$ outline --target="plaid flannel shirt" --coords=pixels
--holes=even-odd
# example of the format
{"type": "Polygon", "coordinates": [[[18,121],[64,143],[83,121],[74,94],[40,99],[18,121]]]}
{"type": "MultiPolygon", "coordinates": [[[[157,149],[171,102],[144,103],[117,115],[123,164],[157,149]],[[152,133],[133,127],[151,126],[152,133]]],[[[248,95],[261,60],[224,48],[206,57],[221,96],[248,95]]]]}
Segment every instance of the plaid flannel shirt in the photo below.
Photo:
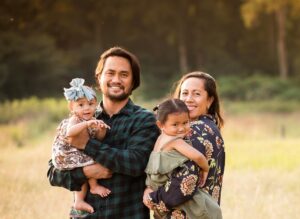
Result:
{"type": "MultiPolygon", "coordinates": [[[[144,171],[155,142],[159,134],[159,131],[155,123],[155,118],[152,113],[134,104],[130,99],[125,107],[118,113],[110,117],[102,110],[96,118],[102,120],[112,128],[108,131],[105,139],[101,142],[95,139],[90,139],[87,144],[84,153],[92,157],[97,162],[113,171],[112,178],[99,180],[99,184],[103,185],[111,190],[111,194],[102,199],[99,195],[93,195],[88,190],[86,201],[93,206],[95,212],[86,218],[99,218],[104,219],[108,218],[137,219],[149,218],[149,211],[143,204],[142,200],[146,176],[144,171]]],[[[80,190],[83,183],[87,181],[82,168],[78,168],[68,171],[60,171],[55,169],[50,159],[49,163],[50,167],[47,174],[51,185],[63,187],[74,192],[80,190]]]]}

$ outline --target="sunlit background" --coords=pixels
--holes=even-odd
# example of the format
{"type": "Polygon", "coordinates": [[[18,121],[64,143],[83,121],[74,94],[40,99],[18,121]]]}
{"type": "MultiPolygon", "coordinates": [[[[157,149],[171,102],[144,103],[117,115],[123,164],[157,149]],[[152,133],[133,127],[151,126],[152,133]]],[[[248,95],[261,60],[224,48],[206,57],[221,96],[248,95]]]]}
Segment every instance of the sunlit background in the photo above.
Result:
{"type": "Polygon", "coordinates": [[[225,219],[237,219],[294,218],[300,214],[300,160],[298,156],[300,149],[300,2],[296,0],[200,0],[154,0],[150,1],[136,0],[17,0],[1,0],[0,5],[0,160],[0,218],[67,218],[69,209],[72,203],[72,193],[64,189],[50,186],[46,177],[47,163],[51,154],[51,146],[56,127],[60,120],[68,115],[66,102],[63,98],[63,87],[69,87],[70,80],[75,77],[83,77],[91,87],[95,85],[94,72],[100,53],[113,46],[121,46],[136,54],[142,66],[142,84],[133,94],[132,99],[137,103],[150,109],[171,92],[173,84],[185,73],[196,70],[208,72],[216,78],[222,102],[225,126],[222,131],[226,149],[226,163],[221,205],[225,219]]]}

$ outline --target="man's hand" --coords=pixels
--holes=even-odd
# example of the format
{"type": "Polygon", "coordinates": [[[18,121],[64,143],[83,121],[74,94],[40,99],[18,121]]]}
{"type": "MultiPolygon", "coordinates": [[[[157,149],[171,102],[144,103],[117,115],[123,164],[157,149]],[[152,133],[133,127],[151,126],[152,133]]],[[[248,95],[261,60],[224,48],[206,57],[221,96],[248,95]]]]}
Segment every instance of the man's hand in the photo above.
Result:
{"type": "Polygon", "coordinates": [[[94,163],[96,164],[90,165],[83,167],[83,171],[85,175],[87,178],[104,179],[111,178],[112,174],[112,172],[108,169],[104,167],[100,164],[98,163],[94,163]]]}

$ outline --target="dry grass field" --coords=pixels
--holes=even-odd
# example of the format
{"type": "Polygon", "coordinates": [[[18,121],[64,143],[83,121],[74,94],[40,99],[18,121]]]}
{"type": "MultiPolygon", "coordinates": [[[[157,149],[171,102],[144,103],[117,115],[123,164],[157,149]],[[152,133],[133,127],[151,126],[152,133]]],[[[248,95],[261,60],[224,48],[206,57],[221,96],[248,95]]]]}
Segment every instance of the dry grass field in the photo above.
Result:
{"type": "Polygon", "coordinates": [[[300,149],[300,130],[298,126],[300,119],[300,113],[280,114],[276,114],[251,114],[236,116],[228,116],[226,125],[223,132],[226,143],[226,160],[227,158],[224,180],[221,206],[223,210],[223,215],[225,219],[236,219],[240,218],[247,219],[291,219],[299,217],[300,213],[299,207],[300,203],[300,161],[299,157],[300,149]]]}
{"type": "MultiPolygon", "coordinates": [[[[223,136],[226,143],[226,168],[225,172],[221,206],[223,210],[224,219],[292,219],[300,216],[300,161],[299,157],[300,151],[300,130],[298,126],[300,119],[300,113],[280,114],[276,113],[268,114],[253,114],[226,115],[226,125],[223,131],[223,136]]],[[[46,177],[47,165],[50,156],[53,131],[26,143],[21,147],[17,147],[9,141],[5,135],[6,127],[0,126],[0,143],[1,147],[0,160],[0,218],[4,219],[33,218],[53,219],[68,218],[68,211],[72,201],[72,193],[61,188],[50,186],[46,177]]]]}

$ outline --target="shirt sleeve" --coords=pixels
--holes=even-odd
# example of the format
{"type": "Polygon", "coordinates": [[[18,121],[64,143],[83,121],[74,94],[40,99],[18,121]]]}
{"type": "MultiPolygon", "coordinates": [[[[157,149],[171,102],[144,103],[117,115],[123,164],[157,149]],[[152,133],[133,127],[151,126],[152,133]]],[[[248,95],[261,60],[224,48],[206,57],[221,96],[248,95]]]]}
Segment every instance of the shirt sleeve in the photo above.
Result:
{"type": "Polygon", "coordinates": [[[145,174],[144,170],[147,164],[149,156],[153,148],[156,139],[159,133],[158,129],[155,123],[155,119],[152,114],[148,114],[145,117],[137,119],[134,126],[130,136],[128,136],[128,140],[123,143],[127,145],[116,145],[112,146],[105,143],[100,142],[95,139],[90,139],[87,144],[85,148],[84,153],[90,156],[97,162],[101,164],[114,172],[132,176],[139,176],[145,174]]]}
{"type": "Polygon", "coordinates": [[[52,160],[49,160],[49,168],[47,174],[48,179],[51,185],[65,188],[71,191],[79,191],[81,190],[81,186],[85,183],[87,179],[84,174],[83,172],[83,168],[76,168],[72,170],[60,170],[56,169],[53,165],[52,160]]]}

